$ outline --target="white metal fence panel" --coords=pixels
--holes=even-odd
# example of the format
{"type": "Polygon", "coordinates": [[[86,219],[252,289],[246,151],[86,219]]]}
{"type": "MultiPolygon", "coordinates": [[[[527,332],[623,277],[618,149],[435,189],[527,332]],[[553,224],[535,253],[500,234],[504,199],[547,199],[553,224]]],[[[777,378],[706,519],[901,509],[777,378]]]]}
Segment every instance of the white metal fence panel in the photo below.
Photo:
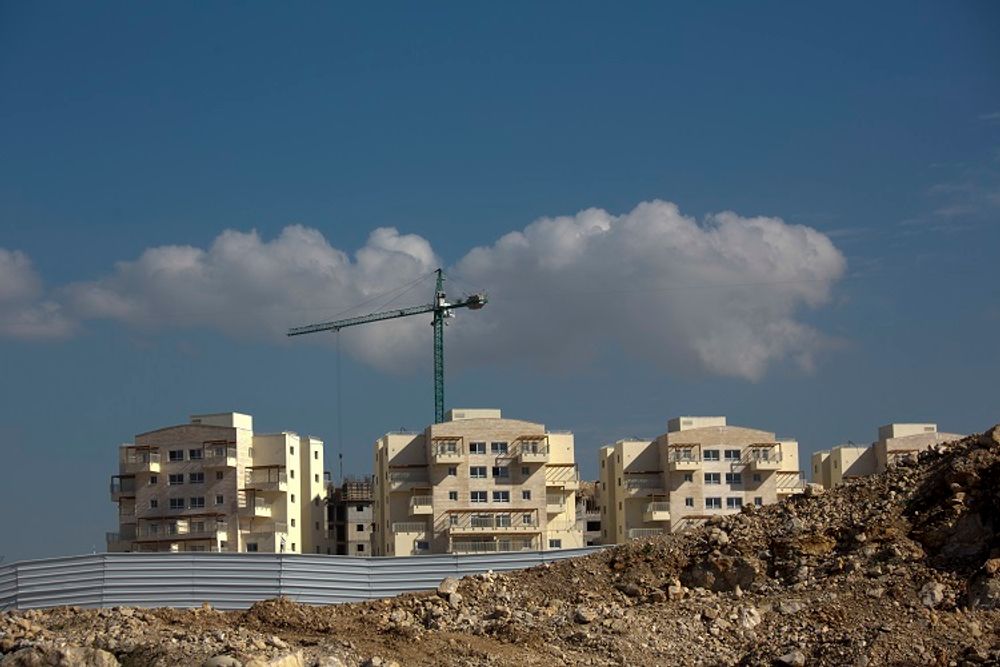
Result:
{"type": "Polygon", "coordinates": [[[520,552],[467,555],[435,555],[404,557],[367,557],[278,554],[193,553],[111,553],[17,562],[0,567],[0,610],[40,608],[67,605],[91,607],[133,606],[142,607],[195,607],[207,602],[220,609],[246,609],[255,602],[284,595],[305,604],[331,604],[389,597],[403,593],[434,589],[445,576],[459,577],[489,571],[510,571],[592,553],[602,547],[540,552],[520,552]]]}

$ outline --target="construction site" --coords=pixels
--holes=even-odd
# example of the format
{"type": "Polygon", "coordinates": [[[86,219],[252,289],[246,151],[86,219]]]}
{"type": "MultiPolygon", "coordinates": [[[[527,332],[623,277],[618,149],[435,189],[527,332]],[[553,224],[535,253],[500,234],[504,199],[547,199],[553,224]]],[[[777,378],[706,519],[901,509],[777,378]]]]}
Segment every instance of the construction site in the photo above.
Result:
{"type": "Polygon", "coordinates": [[[766,508],[749,507],[696,529],[604,549],[588,556],[509,573],[485,573],[460,579],[444,578],[434,590],[363,603],[314,607],[283,597],[256,603],[244,611],[220,612],[208,604],[189,610],[122,607],[95,609],[61,608],[6,612],[0,619],[0,647],[3,666],[54,665],[354,666],[425,665],[956,665],[1000,664],[1000,540],[995,519],[1000,515],[1000,430],[999,426],[949,445],[934,447],[881,473],[848,481],[827,492],[816,488],[766,508]]]}

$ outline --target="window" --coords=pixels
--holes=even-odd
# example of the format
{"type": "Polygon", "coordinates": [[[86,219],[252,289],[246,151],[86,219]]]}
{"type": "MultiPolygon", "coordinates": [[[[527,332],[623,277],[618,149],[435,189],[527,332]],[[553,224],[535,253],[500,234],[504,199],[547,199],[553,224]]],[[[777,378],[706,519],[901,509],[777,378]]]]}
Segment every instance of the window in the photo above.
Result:
{"type": "Polygon", "coordinates": [[[183,498],[170,498],[169,501],[169,508],[172,510],[181,510],[185,509],[185,504],[183,498]]]}
{"type": "Polygon", "coordinates": [[[692,497],[686,497],[685,500],[685,507],[692,508],[694,507],[694,498],[692,497]]]}
{"type": "Polygon", "coordinates": [[[149,484],[152,485],[156,485],[158,482],[158,476],[156,475],[150,475],[149,480],[149,484]]]}
{"type": "Polygon", "coordinates": [[[215,504],[218,505],[223,505],[225,501],[224,500],[224,495],[218,494],[215,498],[215,504]]]}
{"type": "Polygon", "coordinates": [[[453,514],[449,516],[449,521],[450,525],[457,525],[459,521],[459,516],[453,514]]]}
{"type": "Polygon", "coordinates": [[[470,494],[470,501],[473,503],[487,503],[487,491],[472,491],[470,494]]]}
{"type": "Polygon", "coordinates": [[[508,442],[491,442],[491,453],[496,454],[504,454],[508,453],[508,442]]]}
{"type": "Polygon", "coordinates": [[[319,456],[319,453],[317,449],[315,452],[314,450],[314,460],[318,460],[319,456]]]}
{"type": "Polygon", "coordinates": [[[720,497],[709,497],[705,499],[705,505],[706,509],[721,509],[722,505],[720,497]]]}
{"type": "Polygon", "coordinates": [[[726,483],[732,485],[742,485],[742,473],[726,473],[725,477],[726,479],[726,483]]]}
{"type": "Polygon", "coordinates": [[[738,509],[742,508],[743,504],[742,498],[736,497],[727,497],[726,504],[728,509],[738,509]]]}
{"type": "Polygon", "coordinates": [[[151,498],[149,501],[149,505],[150,509],[154,509],[158,508],[158,499],[156,498],[151,498]]]}
{"type": "Polygon", "coordinates": [[[716,485],[721,484],[721,474],[716,472],[717,473],[704,473],[704,483],[707,485],[716,485]]]}
{"type": "Polygon", "coordinates": [[[356,551],[360,553],[363,552],[364,552],[364,545],[359,543],[359,544],[356,545],[356,551]]]}
{"type": "Polygon", "coordinates": [[[188,480],[190,484],[199,484],[204,483],[204,472],[198,472],[196,473],[190,473],[188,480]]]}
{"type": "Polygon", "coordinates": [[[531,500],[531,491],[529,490],[522,490],[522,500],[531,500]]]}
{"type": "Polygon", "coordinates": [[[315,483],[319,483],[319,474],[317,473],[318,474],[314,474],[314,481],[315,483]]]}
{"type": "Polygon", "coordinates": [[[290,502],[295,504],[296,500],[295,494],[290,494],[290,502]]]}
{"type": "Polygon", "coordinates": [[[293,517],[290,521],[290,524],[292,528],[296,527],[296,519],[294,518],[293,517]]]}
{"type": "Polygon", "coordinates": [[[684,482],[693,482],[693,473],[684,473],[684,482]]]}
{"type": "Polygon", "coordinates": [[[457,466],[449,466],[448,469],[448,476],[457,476],[457,466]]]}
{"type": "Polygon", "coordinates": [[[189,449],[189,460],[201,460],[203,457],[203,450],[199,449],[189,449]]]}
{"type": "Polygon", "coordinates": [[[548,544],[550,549],[561,549],[562,547],[561,543],[561,539],[549,539],[548,544]]]}
{"type": "Polygon", "coordinates": [[[290,455],[294,455],[295,453],[295,449],[294,445],[290,445],[289,449],[290,451],[290,455]]]}
{"type": "Polygon", "coordinates": [[[357,511],[360,512],[364,511],[364,506],[362,505],[357,505],[356,508],[357,511]]]}
{"type": "Polygon", "coordinates": [[[290,478],[293,479],[295,478],[295,471],[294,469],[290,469],[289,472],[290,478]]]}
{"type": "Polygon", "coordinates": [[[526,477],[530,476],[531,472],[530,467],[526,466],[522,466],[521,469],[521,475],[525,477],[526,477]]]}
{"type": "Polygon", "coordinates": [[[703,459],[706,461],[719,461],[720,459],[719,450],[715,449],[708,450],[703,450],[703,459]]]}
{"type": "Polygon", "coordinates": [[[755,497],[754,500],[754,504],[759,507],[763,505],[763,501],[762,497],[755,497]]]}
{"type": "Polygon", "coordinates": [[[292,552],[296,551],[296,543],[292,542],[294,543],[291,543],[291,550],[292,552]]]}
{"type": "Polygon", "coordinates": [[[522,524],[525,525],[533,525],[534,521],[533,520],[533,516],[530,514],[525,514],[523,515],[522,516],[522,524]]]}
{"type": "Polygon", "coordinates": [[[202,497],[190,497],[190,506],[192,509],[205,508],[205,499],[202,495],[202,497]]]}
{"type": "Polygon", "coordinates": [[[183,474],[170,474],[168,478],[168,484],[172,486],[173,485],[182,485],[184,480],[183,474]]]}
{"type": "Polygon", "coordinates": [[[492,477],[500,479],[509,479],[510,475],[509,467],[505,466],[496,466],[492,468],[492,477]]]}
{"type": "Polygon", "coordinates": [[[484,479],[487,477],[486,468],[485,466],[470,466],[470,478],[477,479],[484,479]]]}
{"type": "Polygon", "coordinates": [[[470,450],[470,454],[486,454],[486,442],[470,442],[469,446],[470,450]]]}
{"type": "Polygon", "coordinates": [[[741,456],[741,450],[737,449],[726,449],[724,452],[724,456],[726,461],[736,461],[740,460],[741,456]]]}
{"type": "Polygon", "coordinates": [[[215,479],[218,480],[223,480],[224,478],[224,472],[222,471],[216,471],[215,475],[215,479]]]}
{"type": "Polygon", "coordinates": [[[419,540],[416,543],[416,550],[421,551],[425,551],[429,550],[429,541],[419,540]]]}
{"type": "Polygon", "coordinates": [[[498,503],[510,503],[510,495],[509,491],[493,491],[493,502],[498,503]]]}
{"type": "Polygon", "coordinates": [[[318,531],[319,529],[320,531],[320,524],[317,520],[314,525],[314,529],[318,531]]]}
{"type": "Polygon", "coordinates": [[[355,524],[355,528],[356,532],[364,532],[364,524],[355,524]]]}
{"type": "Polygon", "coordinates": [[[170,450],[168,455],[169,461],[184,461],[184,450],[170,450]]]}
{"type": "Polygon", "coordinates": [[[753,476],[753,481],[756,482],[760,482],[761,480],[761,475],[758,473],[754,473],[753,476]]]}
{"type": "Polygon", "coordinates": [[[458,492],[456,491],[449,491],[448,496],[449,501],[457,501],[458,499],[458,492]]]}

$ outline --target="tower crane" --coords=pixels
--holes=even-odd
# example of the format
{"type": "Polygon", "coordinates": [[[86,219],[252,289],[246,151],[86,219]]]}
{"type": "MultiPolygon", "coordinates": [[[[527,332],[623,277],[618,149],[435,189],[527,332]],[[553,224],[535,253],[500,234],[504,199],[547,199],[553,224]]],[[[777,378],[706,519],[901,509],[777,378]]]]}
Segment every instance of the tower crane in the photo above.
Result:
{"type": "Polygon", "coordinates": [[[458,308],[481,309],[487,302],[487,296],[485,292],[473,294],[453,302],[447,302],[444,290],[444,272],[439,268],[435,271],[436,277],[436,289],[433,303],[373,313],[361,316],[303,326],[289,329],[287,336],[295,336],[330,331],[337,332],[344,328],[385,320],[433,312],[434,391],[435,407],[435,423],[444,422],[444,329],[445,319],[454,316],[452,311],[458,308]]]}

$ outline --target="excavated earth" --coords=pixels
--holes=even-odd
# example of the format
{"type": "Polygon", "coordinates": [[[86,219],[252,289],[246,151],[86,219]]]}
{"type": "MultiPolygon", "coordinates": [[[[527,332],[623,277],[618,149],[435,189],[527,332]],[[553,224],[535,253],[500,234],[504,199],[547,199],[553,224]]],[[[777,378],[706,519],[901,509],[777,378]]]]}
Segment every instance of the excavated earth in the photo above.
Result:
{"type": "Polygon", "coordinates": [[[697,530],[611,548],[589,556],[507,574],[487,574],[443,582],[437,591],[359,604],[313,607],[282,599],[263,601],[244,612],[123,608],[96,610],[68,608],[0,614],[0,665],[194,665],[219,666],[494,665],[999,665],[1000,657],[1000,426],[921,455],[918,461],[823,492],[816,487],[784,503],[717,518],[697,530]]]}

